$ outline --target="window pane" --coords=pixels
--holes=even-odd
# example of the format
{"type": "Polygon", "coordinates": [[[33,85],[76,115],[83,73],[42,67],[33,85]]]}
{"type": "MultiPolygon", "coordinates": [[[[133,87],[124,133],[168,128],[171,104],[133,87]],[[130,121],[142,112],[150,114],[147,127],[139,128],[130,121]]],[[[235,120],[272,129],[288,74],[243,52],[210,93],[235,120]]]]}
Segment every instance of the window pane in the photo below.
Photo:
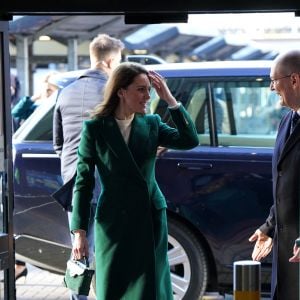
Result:
{"type": "Polygon", "coordinates": [[[213,92],[216,116],[216,120],[219,136],[219,144],[226,146],[273,146],[277,130],[281,117],[287,110],[280,106],[278,97],[274,92],[270,91],[268,80],[252,78],[246,80],[225,82],[213,84],[213,92]],[[229,139],[226,135],[236,136],[236,138],[229,139]]]}

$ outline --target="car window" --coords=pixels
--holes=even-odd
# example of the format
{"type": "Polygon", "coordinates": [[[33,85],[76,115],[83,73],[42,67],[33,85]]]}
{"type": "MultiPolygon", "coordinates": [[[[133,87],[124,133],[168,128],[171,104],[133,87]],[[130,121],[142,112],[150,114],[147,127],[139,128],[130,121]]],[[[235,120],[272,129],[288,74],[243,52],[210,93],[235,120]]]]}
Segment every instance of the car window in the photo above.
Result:
{"type": "MultiPolygon", "coordinates": [[[[195,123],[199,137],[200,145],[205,146],[249,146],[272,147],[274,143],[278,125],[281,118],[288,110],[280,106],[278,96],[269,89],[270,82],[268,77],[252,77],[225,77],[221,78],[203,77],[187,77],[167,78],[167,83],[177,100],[181,102],[187,109],[195,123]]],[[[52,124],[54,101],[45,108],[40,108],[33,113],[27,121],[26,119],[27,124],[23,124],[16,133],[14,137],[24,140],[37,141],[52,141],[52,124]]],[[[149,112],[159,114],[163,121],[173,125],[167,108],[167,104],[159,98],[154,89],[151,89],[151,100],[149,104],[149,112]]]]}
{"type": "Polygon", "coordinates": [[[56,99],[56,95],[53,97],[51,97],[46,101],[38,106],[35,110],[25,121],[18,129],[14,134],[13,138],[16,142],[29,141],[52,141],[52,135],[53,111],[56,99]]]}
{"type": "MultiPolygon", "coordinates": [[[[274,145],[275,137],[280,119],[288,110],[280,106],[278,97],[275,93],[270,91],[270,82],[268,77],[254,77],[236,78],[168,78],[167,82],[170,88],[177,100],[182,102],[190,114],[196,126],[201,145],[212,145],[211,136],[214,132],[218,142],[217,146],[250,146],[271,147],[274,145]]],[[[166,103],[160,99],[154,91],[152,90],[150,110],[153,113],[158,113],[164,121],[171,123],[166,103]]]]}
{"type": "Polygon", "coordinates": [[[53,134],[52,136],[53,113],[54,109],[51,109],[48,113],[43,116],[37,124],[34,129],[29,132],[26,139],[32,141],[52,141],[53,134]]]}

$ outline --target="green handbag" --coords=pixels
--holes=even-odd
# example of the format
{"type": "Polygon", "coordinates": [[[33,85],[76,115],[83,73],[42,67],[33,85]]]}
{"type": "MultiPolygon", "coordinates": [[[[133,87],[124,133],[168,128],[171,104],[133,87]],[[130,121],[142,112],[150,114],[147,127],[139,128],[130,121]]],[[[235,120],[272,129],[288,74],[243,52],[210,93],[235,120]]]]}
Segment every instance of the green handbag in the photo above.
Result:
{"type": "Polygon", "coordinates": [[[80,295],[84,295],[88,296],[89,294],[91,282],[95,271],[94,270],[89,268],[88,258],[84,258],[83,260],[77,260],[69,259],[67,263],[67,266],[64,278],[64,286],[71,290],[77,294],[80,295]]]}

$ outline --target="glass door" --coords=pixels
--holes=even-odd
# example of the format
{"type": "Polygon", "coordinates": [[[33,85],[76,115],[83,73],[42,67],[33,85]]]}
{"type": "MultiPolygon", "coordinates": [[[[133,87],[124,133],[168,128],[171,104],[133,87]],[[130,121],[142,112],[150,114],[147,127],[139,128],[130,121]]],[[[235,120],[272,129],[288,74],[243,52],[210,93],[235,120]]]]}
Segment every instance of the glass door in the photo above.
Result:
{"type": "Polygon", "coordinates": [[[4,21],[0,20],[0,280],[0,300],[12,300],[16,299],[15,292],[14,267],[14,251],[13,228],[13,197],[12,164],[12,149],[11,134],[12,130],[11,121],[10,86],[9,46],[8,27],[8,21],[4,21]]]}

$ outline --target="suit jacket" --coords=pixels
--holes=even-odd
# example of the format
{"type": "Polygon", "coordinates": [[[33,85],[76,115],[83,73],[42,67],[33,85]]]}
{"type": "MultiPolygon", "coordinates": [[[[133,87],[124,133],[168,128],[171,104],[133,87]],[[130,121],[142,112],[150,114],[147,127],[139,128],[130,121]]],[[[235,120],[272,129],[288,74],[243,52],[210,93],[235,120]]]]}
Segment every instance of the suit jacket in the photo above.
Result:
{"type": "MultiPolygon", "coordinates": [[[[118,294],[107,296],[107,292],[114,293],[107,287],[115,285],[120,279],[118,273],[130,265],[130,272],[141,274],[144,284],[139,287],[142,295],[149,295],[148,298],[136,298],[134,299],[153,300],[153,282],[151,274],[155,273],[155,253],[154,234],[152,224],[152,210],[166,208],[166,201],[155,179],[155,169],[156,153],[158,145],[176,149],[189,149],[198,145],[198,137],[193,123],[185,109],[181,106],[175,110],[170,110],[172,118],[178,128],[172,128],[161,122],[159,115],[134,115],[128,146],[125,142],[115,120],[112,116],[98,118],[85,123],[78,152],[77,178],[74,191],[71,230],[80,229],[87,230],[90,208],[89,201],[93,188],[94,168],[96,164],[101,181],[102,191],[98,201],[95,219],[95,233],[96,261],[101,263],[96,264],[97,280],[97,288],[104,297],[98,299],[129,299],[132,291],[130,287],[136,285],[135,279],[131,277],[132,281],[122,296],[118,294]],[[139,269],[148,261],[148,270],[139,269]],[[142,254],[142,262],[137,258],[142,254]],[[136,250],[139,255],[133,255],[136,250]]],[[[166,252],[159,255],[165,255],[165,271],[169,273],[166,252]]],[[[157,299],[171,299],[162,297],[157,299]]]]}
{"type": "Polygon", "coordinates": [[[300,124],[298,123],[290,136],[290,132],[292,112],[288,112],[283,118],[279,126],[278,133],[275,144],[272,165],[273,189],[274,204],[271,209],[266,222],[261,228],[262,231],[273,238],[272,288],[272,298],[276,289],[276,285],[278,298],[273,299],[280,299],[299,300],[299,265],[288,261],[292,255],[292,251],[295,240],[300,235],[299,228],[300,176],[300,124]]]}

